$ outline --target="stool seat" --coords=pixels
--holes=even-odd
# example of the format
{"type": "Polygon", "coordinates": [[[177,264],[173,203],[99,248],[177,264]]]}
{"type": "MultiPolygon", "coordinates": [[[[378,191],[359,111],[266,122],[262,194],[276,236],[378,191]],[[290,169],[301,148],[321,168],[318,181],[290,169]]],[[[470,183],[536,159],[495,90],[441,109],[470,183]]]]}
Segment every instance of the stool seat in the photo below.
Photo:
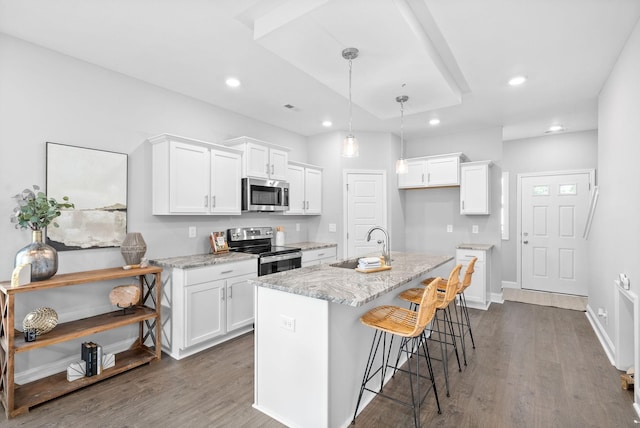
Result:
{"type": "MultiPolygon", "coordinates": [[[[396,306],[384,305],[372,309],[362,316],[360,320],[363,324],[386,332],[395,334],[404,337],[415,337],[422,332],[417,322],[418,312],[396,306]]],[[[418,302],[422,301],[422,295],[426,294],[424,287],[421,291],[418,302]]]]}

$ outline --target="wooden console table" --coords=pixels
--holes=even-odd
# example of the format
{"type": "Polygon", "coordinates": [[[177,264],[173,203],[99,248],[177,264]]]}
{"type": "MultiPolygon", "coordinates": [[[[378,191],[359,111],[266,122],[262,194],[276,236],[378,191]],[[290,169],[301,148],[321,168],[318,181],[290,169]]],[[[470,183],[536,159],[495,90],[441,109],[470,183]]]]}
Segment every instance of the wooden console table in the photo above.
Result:
{"type": "Polygon", "coordinates": [[[7,419],[28,411],[29,408],[128,370],[161,358],[161,267],[152,266],[143,268],[125,270],[121,268],[113,268],[56,275],[48,280],[12,287],[9,281],[0,282],[0,313],[1,317],[0,332],[0,401],[4,407],[7,419]],[[139,304],[125,313],[120,310],[59,324],[51,331],[38,337],[36,341],[26,343],[23,333],[15,329],[14,307],[16,295],[41,290],[126,278],[138,277],[141,295],[139,304]],[[66,371],[49,376],[23,385],[16,385],[14,381],[15,361],[15,354],[103,332],[135,323],[139,323],[139,336],[128,350],[115,354],[115,366],[104,370],[101,374],[82,378],[69,383],[66,378],[66,371]],[[150,340],[149,346],[144,343],[150,340]]]}

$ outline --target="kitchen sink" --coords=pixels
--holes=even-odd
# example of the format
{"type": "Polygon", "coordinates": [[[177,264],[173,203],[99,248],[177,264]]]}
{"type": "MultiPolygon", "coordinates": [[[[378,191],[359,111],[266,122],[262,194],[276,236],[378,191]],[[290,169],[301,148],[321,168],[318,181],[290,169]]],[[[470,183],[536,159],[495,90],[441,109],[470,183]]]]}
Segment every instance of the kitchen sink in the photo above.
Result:
{"type": "Polygon", "coordinates": [[[351,260],[346,260],[331,264],[330,265],[330,266],[340,268],[351,269],[355,269],[358,265],[358,259],[349,259],[351,260]]]}

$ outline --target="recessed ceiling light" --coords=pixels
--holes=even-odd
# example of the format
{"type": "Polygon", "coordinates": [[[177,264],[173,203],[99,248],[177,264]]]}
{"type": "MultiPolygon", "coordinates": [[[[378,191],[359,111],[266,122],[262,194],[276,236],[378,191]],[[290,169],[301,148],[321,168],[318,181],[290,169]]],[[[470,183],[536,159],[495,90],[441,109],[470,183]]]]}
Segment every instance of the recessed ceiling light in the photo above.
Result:
{"type": "Polygon", "coordinates": [[[440,123],[440,119],[436,118],[434,118],[429,121],[429,124],[433,126],[441,124],[440,123]]]}
{"type": "Polygon", "coordinates": [[[509,85],[514,86],[518,86],[526,82],[527,78],[526,76],[515,76],[508,81],[509,85]]]}
{"type": "Polygon", "coordinates": [[[326,127],[330,127],[332,126],[332,122],[328,120],[326,120],[322,122],[322,126],[326,127]]]}
{"type": "Polygon", "coordinates": [[[241,82],[236,78],[228,78],[225,83],[226,83],[227,86],[232,87],[236,87],[240,86],[241,82]]]}
{"type": "Polygon", "coordinates": [[[545,132],[550,133],[555,132],[559,132],[564,131],[564,127],[561,125],[553,125],[545,132]]]}

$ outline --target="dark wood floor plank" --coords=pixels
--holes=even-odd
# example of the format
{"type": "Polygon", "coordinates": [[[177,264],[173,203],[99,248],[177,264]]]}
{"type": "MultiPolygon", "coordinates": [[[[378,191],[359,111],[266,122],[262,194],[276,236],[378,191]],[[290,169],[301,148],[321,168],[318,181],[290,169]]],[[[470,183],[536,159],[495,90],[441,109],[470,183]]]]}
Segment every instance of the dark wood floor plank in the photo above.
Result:
{"type": "MultiPolygon", "coordinates": [[[[443,412],[438,416],[433,394],[428,396],[421,413],[422,427],[632,427],[637,416],[632,408],[633,392],[620,390],[619,371],[611,366],[583,312],[509,302],[502,305],[493,304],[488,311],[471,311],[476,350],[467,340],[467,364],[460,373],[452,353],[449,359],[451,397],[445,397],[442,363],[433,363],[443,412]]],[[[29,413],[10,420],[0,420],[1,427],[73,427],[93,425],[103,427],[149,427],[182,426],[191,428],[208,427],[283,427],[279,423],[253,408],[253,335],[249,334],[177,362],[164,355],[162,361],[135,369],[32,409],[29,413]]],[[[412,427],[411,410],[378,396],[357,418],[355,427],[412,427]]],[[[406,378],[397,375],[385,392],[408,392],[406,378]]],[[[439,355],[439,348],[433,343],[429,349],[434,356],[439,355]]]]}

